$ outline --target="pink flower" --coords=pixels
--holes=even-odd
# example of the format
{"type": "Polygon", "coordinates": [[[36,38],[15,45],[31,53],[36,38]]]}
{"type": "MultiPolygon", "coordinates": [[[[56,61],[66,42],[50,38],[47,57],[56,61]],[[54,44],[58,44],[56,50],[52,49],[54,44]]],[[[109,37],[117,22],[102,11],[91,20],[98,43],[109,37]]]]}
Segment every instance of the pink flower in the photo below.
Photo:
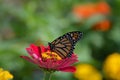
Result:
{"type": "Polygon", "coordinates": [[[37,46],[33,44],[31,44],[29,48],[26,48],[27,52],[29,53],[30,57],[26,56],[21,56],[21,58],[22,58],[37,65],[42,69],[50,72],[53,71],[53,72],[56,71],[72,72],[75,72],[76,68],[73,66],[71,66],[73,63],[78,62],[77,57],[75,54],[72,54],[72,56],[67,58],[63,59],[56,53],[55,52],[51,52],[49,46],[47,47],[41,46],[37,46]]]}

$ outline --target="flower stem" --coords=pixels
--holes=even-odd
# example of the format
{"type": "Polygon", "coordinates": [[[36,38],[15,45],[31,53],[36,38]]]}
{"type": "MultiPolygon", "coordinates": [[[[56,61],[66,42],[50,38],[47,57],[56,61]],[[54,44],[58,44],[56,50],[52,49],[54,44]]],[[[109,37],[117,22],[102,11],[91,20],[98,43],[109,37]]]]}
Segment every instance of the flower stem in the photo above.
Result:
{"type": "Polygon", "coordinates": [[[45,72],[44,75],[44,80],[51,80],[51,75],[53,74],[49,72],[45,72]]]}

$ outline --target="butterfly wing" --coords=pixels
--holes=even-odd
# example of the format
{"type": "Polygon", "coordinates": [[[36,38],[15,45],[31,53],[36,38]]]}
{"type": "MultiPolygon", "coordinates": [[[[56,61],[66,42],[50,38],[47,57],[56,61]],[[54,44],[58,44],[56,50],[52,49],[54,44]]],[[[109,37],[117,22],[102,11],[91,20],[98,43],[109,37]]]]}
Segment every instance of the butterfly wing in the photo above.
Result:
{"type": "Polygon", "coordinates": [[[50,49],[52,51],[56,53],[62,58],[70,57],[73,52],[74,47],[76,43],[82,36],[82,32],[76,31],[72,32],[70,32],[65,34],[62,36],[61,36],[53,41],[54,42],[49,43],[50,49]]]}

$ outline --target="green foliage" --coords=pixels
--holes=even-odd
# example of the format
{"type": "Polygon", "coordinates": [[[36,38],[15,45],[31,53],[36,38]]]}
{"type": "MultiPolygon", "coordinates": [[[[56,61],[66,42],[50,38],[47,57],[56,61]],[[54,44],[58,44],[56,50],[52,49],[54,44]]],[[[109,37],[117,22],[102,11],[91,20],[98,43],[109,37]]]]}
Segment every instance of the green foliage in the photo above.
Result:
{"type": "MultiPolygon", "coordinates": [[[[102,64],[105,58],[110,54],[114,52],[120,52],[120,35],[119,37],[120,31],[120,13],[119,9],[120,5],[120,1],[118,0],[107,0],[110,5],[112,9],[112,13],[109,17],[111,20],[112,25],[110,30],[105,32],[93,30],[91,29],[94,24],[106,18],[106,16],[100,15],[96,15],[86,20],[81,23],[79,23],[78,19],[74,18],[72,14],[72,7],[76,4],[80,4],[90,2],[96,2],[99,0],[46,0],[1,0],[0,3],[0,67],[10,70],[14,76],[14,80],[33,80],[33,79],[37,80],[41,80],[43,75],[38,69],[36,73],[37,66],[32,65],[34,64],[29,63],[24,60],[20,58],[20,55],[27,55],[25,48],[29,46],[31,42],[32,43],[35,43],[35,41],[40,40],[42,44],[47,45],[48,42],[50,42],[61,35],[70,31],[78,30],[83,32],[84,33],[83,37],[80,42],[77,43],[75,51],[78,55],[78,59],[80,60],[80,63],[87,63],[94,64],[100,70],[102,70],[102,64]]],[[[75,80],[75,78],[70,76],[73,74],[66,73],[62,73],[66,75],[60,75],[62,74],[58,72],[53,76],[53,80],[75,80]]]]}

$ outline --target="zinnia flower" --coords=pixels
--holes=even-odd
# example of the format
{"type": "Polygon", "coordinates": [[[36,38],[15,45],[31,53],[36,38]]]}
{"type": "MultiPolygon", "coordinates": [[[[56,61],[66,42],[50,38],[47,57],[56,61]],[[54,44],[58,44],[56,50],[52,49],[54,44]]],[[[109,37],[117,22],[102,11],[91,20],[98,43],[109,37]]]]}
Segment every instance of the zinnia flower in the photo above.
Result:
{"type": "Polygon", "coordinates": [[[0,70],[0,80],[6,80],[13,79],[13,75],[9,73],[10,72],[3,70],[1,67],[0,70]]]}
{"type": "Polygon", "coordinates": [[[120,53],[115,52],[115,53],[110,54],[106,59],[103,66],[103,70],[107,79],[108,80],[120,80],[120,53]]]}
{"type": "Polygon", "coordinates": [[[96,68],[89,64],[80,64],[76,66],[76,72],[74,74],[75,77],[79,79],[77,80],[102,80],[102,76],[96,68]]]}
{"type": "Polygon", "coordinates": [[[107,2],[103,1],[101,2],[99,2],[96,6],[96,8],[97,12],[105,15],[109,14],[111,10],[110,9],[109,3],[108,5],[107,2]]]}
{"type": "Polygon", "coordinates": [[[73,11],[72,11],[76,18],[77,17],[81,19],[82,17],[82,19],[91,18],[89,17],[93,16],[97,14],[108,15],[110,12],[110,6],[106,3],[108,2],[103,1],[96,3],[90,3],[79,5],[77,5],[73,7],[73,11]]]}
{"type": "Polygon", "coordinates": [[[101,21],[95,24],[93,27],[94,30],[106,31],[110,29],[111,25],[110,27],[110,21],[108,20],[104,20],[102,21],[101,21]]]}
{"type": "Polygon", "coordinates": [[[25,56],[21,56],[22,58],[37,65],[42,69],[45,71],[50,72],[58,71],[71,72],[75,72],[76,68],[75,70],[75,67],[71,66],[72,64],[78,61],[77,58],[78,57],[74,54],[71,55],[73,56],[63,59],[58,55],[56,54],[58,53],[52,52],[50,51],[49,46],[47,47],[41,46],[37,46],[33,44],[31,44],[29,48],[26,48],[27,51],[31,57],[25,56]]]}
{"type": "Polygon", "coordinates": [[[76,68],[73,66],[71,66],[72,64],[78,61],[77,58],[78,57],[74,54],[71,55],[73,56],[63,59],[56,53],[55,52],[51,52],[49,46],[47,47],[41,46],[37,46],[33,44],[31,44],[29,48],[26,48],[27,52],[29,53],[30,57],[26,56],[21,56],[21,58],[22,58],[37,65],[44,71],[45,71],[45,75],[48,77],[45,77],[45,80],[48,80],[50,78],[50,74],[53,72],[58,71],[71,72],[75,72],[76,68]]]}
{"type": "Polygon", "coordinates": [[[95,6],[96,5],[92,4],[88,3],[90,4],[85,4],[74,6],[73,10],[73,14],[75,14],[75,16],[79,18],[84,18],[82,19],[87,18],[97,13],[96,12],[95,6]]]}

